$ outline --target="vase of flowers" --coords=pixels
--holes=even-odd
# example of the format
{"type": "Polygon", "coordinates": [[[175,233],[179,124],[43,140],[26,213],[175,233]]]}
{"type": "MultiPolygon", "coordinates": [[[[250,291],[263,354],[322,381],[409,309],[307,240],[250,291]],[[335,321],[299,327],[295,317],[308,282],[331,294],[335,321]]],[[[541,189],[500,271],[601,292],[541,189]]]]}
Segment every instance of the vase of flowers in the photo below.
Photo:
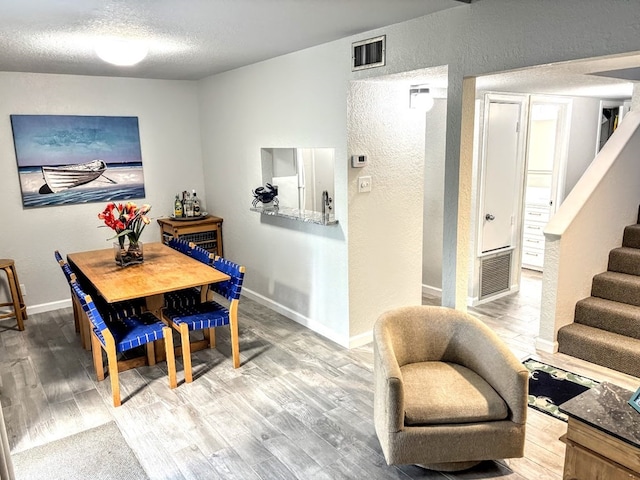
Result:
{"type": "Polygon", "coordinates": [[[104,225],[114,230],[116,234],[107,240],[117,239],[118,241],[114,243],[114,255],[116,263],[122,266],[126,266],[144,262],[143,247],[140,237],[146,225],[150,224],[150,220],[147,214],[151,209],[150,205],[146,204],[141,207],[137,207],[135,203],[129,202],[125,204],[117,204],[111,201],[106,207],[104,211],[98,214],[98,218],[104,221],[104,225]]]}

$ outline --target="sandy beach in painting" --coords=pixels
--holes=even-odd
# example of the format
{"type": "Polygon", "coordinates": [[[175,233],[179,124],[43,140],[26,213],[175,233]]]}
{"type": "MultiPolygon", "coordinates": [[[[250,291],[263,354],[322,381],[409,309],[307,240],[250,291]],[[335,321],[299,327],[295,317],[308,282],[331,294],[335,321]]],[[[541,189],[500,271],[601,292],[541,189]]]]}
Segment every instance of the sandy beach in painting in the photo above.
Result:
{"type": "Polygon", "coordinates": [[[39,193],[40,189],[45,183],[41,169],[21,170],[19,174],[23,198],[24,207],[33,207],[63,204],[125,200],[144,197],[144,182],[142,166],[114,166],[109,166],[102,176],[86,184],[80,185],[61,192],[44,194],[39,193]]]}

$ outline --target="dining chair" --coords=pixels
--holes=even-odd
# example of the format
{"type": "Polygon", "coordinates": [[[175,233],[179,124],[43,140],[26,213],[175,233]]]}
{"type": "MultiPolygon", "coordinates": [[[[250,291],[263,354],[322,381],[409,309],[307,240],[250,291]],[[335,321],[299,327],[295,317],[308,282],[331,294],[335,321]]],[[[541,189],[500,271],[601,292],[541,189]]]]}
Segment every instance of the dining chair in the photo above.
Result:
{"type": "MultiPolygon", "coordinates": [[[[108,320],[114,320],[123,319],[130,316],[134,316],[142,314],[146,307],[144,299],[137,299],[111,303],[106,302],[98,294],[90,283],[80,275],[76,275],[70,265],[65,261],[57,249],[54,255],[71,287],[72,282],[78,282],[86,293],[92,296],[97,307],[108,320]]],[[[82,347],[87,350],[91,350],[90,324],[84,320],[81,314],[81,310],[71,288],[71,296],[74,315],[74,321],[76,332],[80,334],[82,347]]]]}
{"type": "Polygon", "coordinates": [[[162,312],[163,319],[173,328],[180,332],[184,368],[185,382],[189,384],[193,380],[191,360],[191,350],[199,349],[208,345],[210,349],[215,347],[215,327],[229,325],[232,353],[233,368],[240,367],[238,332],[238,305],[246,268],[216,255],[212,267],[230,276],[229,280],[212,284],[208,286],[209,295],[206,301],[190,305],[180,304],[166,305],[162,312]],[[190,342],[189,331],[203,330],[204,340],[190,342]],[[213,299],[214,293],[226,299],[229,303],[227,308],[213,299]]]}
{"type": "Polygon", "coordinates": [[[191,249],[189,255],[193,258],[199,261],[208,265],[212,264],[216,256],[208,250],[194,243],[190,244],[191,249]]]}
{"type": "MultiPolygon", "coordinates": [[[[74,319],[75,330],[81,337],[81,342],[83,346],[91,345],[89,339],[85,340],[85,332],[86,330],[81,323],[81,316],[79,312],[79,307],[72,288],[71,289],[71,296],[74,319]]],[[[76,276],[67,262],[62,257],[58,250],[55,249],[54,256],[61,268],[70,286],[71,287],[71,283],[77,281],[76,276]]]]}
{"type": "Polygon", "coordinates": [[[174,349],[172,333],[171,329],[150,312],[111,321],[105,319],[96,306],[91,297],[84,292],[78,282],[72,282],[71,287],[84,313],[91,324],[91,339],[93,355],[93,361],[98,381],[104,380],[105,376],[102,353],[103,349],[107,355],[108,373],[111,381],[112,395],[114,407],[121,406],[121,399],[119,381],[119,367],[118,354],[140,346],[146,345],[148,365],[155,365],[154,341],[164,339],[169,382],[169,386],[173,389],[177,386],[174,349]]]}
{"type": "Polygon", "coordinates": [[[190,243],[184,240],[177,238],[171,238],[168,243],[168,246],[189,256],[191,248],[190,243]]]}

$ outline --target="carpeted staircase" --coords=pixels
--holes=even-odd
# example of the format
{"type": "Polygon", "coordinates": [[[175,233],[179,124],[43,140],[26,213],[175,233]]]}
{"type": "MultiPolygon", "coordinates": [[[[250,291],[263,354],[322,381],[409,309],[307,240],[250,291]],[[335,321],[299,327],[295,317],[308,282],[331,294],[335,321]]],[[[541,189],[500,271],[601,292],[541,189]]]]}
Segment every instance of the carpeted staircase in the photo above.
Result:
{"type": "Polygon", "coordinates": [[[608,270],[593,277],[591,296],[581,300],[576,304],[574,322],[561,328],[558,333],[559,351],[572,356],[635,376],[640,378],[640,214],[638,224],[625,227],[622,247],[613,249],[609,255],[608,270]]]}

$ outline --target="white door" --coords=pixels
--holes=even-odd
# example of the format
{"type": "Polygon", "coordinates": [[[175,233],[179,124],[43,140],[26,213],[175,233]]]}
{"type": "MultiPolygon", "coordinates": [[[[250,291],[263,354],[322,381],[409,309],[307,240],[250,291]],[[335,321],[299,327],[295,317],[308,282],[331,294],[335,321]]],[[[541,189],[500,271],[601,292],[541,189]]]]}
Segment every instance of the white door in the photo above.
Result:
{"type": "Polygon", "coordinates": [[[488,106],[485,136],[485,151],[482,174],[483,182],[480,222],[482,222],[481,235],[481,252],[485,253],[514,246],[516,227],[517,213],[521,202],[523,178],[521,146],[519,127],[523,105],[520,101],[516,103],[490,100],[488,106]]]}

